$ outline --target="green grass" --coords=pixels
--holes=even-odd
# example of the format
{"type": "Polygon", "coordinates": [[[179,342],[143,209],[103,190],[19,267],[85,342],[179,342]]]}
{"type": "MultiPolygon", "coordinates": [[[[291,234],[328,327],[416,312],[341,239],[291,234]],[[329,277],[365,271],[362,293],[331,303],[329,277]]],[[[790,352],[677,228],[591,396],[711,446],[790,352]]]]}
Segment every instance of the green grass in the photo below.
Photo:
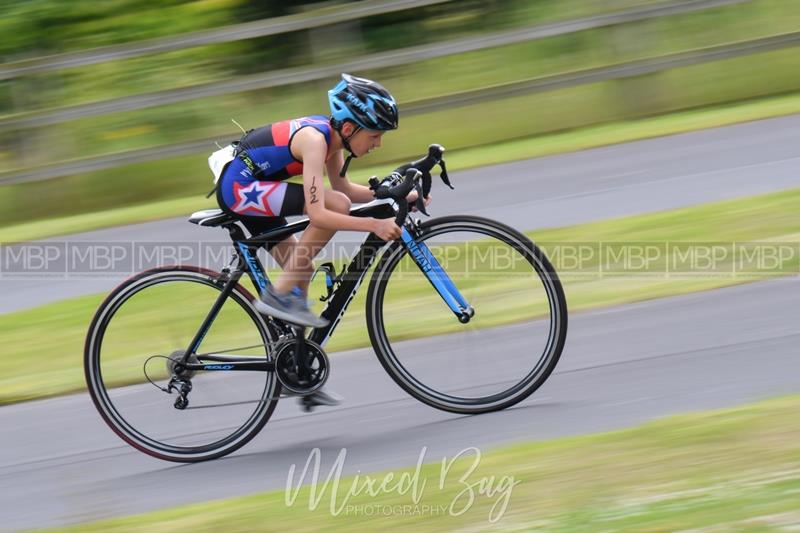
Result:
{"type": "Polygon", "coordinates": [[[79,214],[55,219],[31,222],[0,228],[0,242],[26,242],[53,236],[68,235],[92,230],[163,219],[167,217],[183,215],[189,216],[193,212],[201,209],[218,207],[213,200],[207,200],[201,197],[190,197],[158,201],[148,204],[124,207],[100,212],[79,214]]]}
{"type": "MultiPolygon", "coordinates": [[[[785,192],[570,227],[530,232],[529,236],[544,247],[562,277],[571,312],[725,286],[755,280],[800,273],[800,251],[760,270],[744,256],[722,258],[711,268],[682,272],[687,263],[676,253],[686,242],[727,243],[784,243],[796,250],[800,239],[800,188],[785,192]],[[594,255],[575,266],[563,252],[563,245],[612,246],[628,243],[660,247],[662,254],[643,267],[625,268],[618,257],[594,255]],[[679,272],[669,277],[663,275],[666,260],[676,261],[679,272]]],[[[81,356],[83,339],[93,314],[103,295],[93,295],[68,300],[34,309],[0,315],[0,332],[7,346],[0,358],[7,370],[0,379],[0,404],[32,399],[83,389],[81,356]]],[[[136,360],[134,365],[119,365],[113,379],[120,383],[141,380],[139,350],[158,354],[164,347],[152,348],[151,340],[162,338],[172,341],[190,335],[202,317],[189,314],[183,322],[162,320],[161,303],[186,296],[165,294],[151,301],[141,299],[143,312],[131,315],[129,328],[122,327],[108,343],[120,346],[120,362],[136,360]]],[[[446,333],[459,326],[445,313],[435,314],[443,306],[420,275],[404,278],[401,286],[390,284],[387,299],[391,298],[391,333],[395,339],[446,333]]],[[[530,290],[531,285],[510,276],[486,279],[457,274],[465,271],[457,260],[444,265],[467,297],[481,302],[485,309],[504,307],[503,324],[533,318],[540,310],[535,307],[515,307],[521,289],[530,290]]],[[[363,325],[366,288],[364,284],[326,348],[332,352],[369,345],[363,325]]],[[[220,321],[205,342],[225,346],[247,332],[233,309],[229,318],[220,321]]],[[[181,308],[196,314],[211,306],[209,301],[187,300],[181,308]]],[[[499,324],[490,319],[502,315],[486,312],[482,321],[477,317],[470,326],[487,327],[499,324]]],[[[311,292],[312,297],[322,291],[316,281],[311,292]]]]}
{"type": "MultiPolygon", "coordinates": [[[[151,196],[145,204],[122,205],[112,209],[47,219],[0,227],[0,242],[18,242],[176,216],[182,216],[205,207],[216,207],[213,199],[206,200],[202,195],[211,188],[210,173],[206,167],[205,158],[198,156],[142,164],[115,170],[115,180],[107,180],[93,192],[93,199],[81,199],[82,183],[94,181],[93,175],[65,178],[72,186],[54,187],[51,181],[28,184],[18,190],[7,189],[4,198],[10,213],[17,201],[24,201],[21,195],[52,201],[58,197],[62,203],[76,205],[90,201],[106,206],[117,192],[117,181],[128,183],[135,192],[144,181],[151,196]],[[185,186],[167,181],[160,184],[147,176],[158,176],[164,173],[178,175],[189,172],[199,177],[190,188],[191,196],[185,196],[185,186]],[[165,190],[177,197],[166,200],[157,199],[165,190]]],[[[448,166],[457,185],[459,170],[637,140],[795,113],[800,112],[800,93],[718,107],[712,107],[631,121],[608,124],[547,135],[520,139],[479,147],[447,151],[448,166]]],[[[387,174],[394,166],[390,163],[365,167],[356,159],[350,173],[358,177],[353,180],[365,183],[368,176],[387,174]]],[[[458,112],[442,112],[435,122],[445,124],[456,120],[458,112]]]]}
{"type": "MultiPolygon", "coordinates": [[[[57,530],[118,532],[163,530],[176,531],[417,531],[424,532],[501,530],[566,532],[579,531],[673,531],[701,528],[705,531],[789,531],[800,523],[796,497],[800,489],[800,427],[796,423],[800,397],[793,396],[722,410],[676,416],[620,431],[534,443],[523,443],[490,450],[469,450],[447,470],[442,469],[442,457],[426,456],[424,466],[342,478],[332,478],[326,492],[322,492],[329,468],[321,469],[316,497],[320,498],[317,507],[310,506],[312,486],[303,487],[290,505],[284,490],[196,504],[57,530]],[[374,480],[376,488],[390,474],[394,477],[385,490],[375,490],[372,496],[363,489],[365,481],[374,480]],[[418,481],[416,493],[409,489],[408,481],[399,489],[397,483],[403,477],[418,481]],[[479,482],[493,482],[494,494],[479,493],[479,482]],[[350,487],[362,488],[361,493],[347,498],[350,487]],[[333,487],[338,486],[338,494],[332,498],[333,487]]],[[[298,463],[295,484],[304,467],[298,463]]]]}

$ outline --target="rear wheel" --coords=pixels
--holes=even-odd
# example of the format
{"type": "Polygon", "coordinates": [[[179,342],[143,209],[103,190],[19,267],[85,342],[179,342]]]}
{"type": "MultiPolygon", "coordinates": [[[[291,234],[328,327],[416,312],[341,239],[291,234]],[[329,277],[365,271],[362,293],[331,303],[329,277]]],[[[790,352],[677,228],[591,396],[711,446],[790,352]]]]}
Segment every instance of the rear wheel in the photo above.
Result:
{"type": "Polygon", "coordinates": [[[126,281],[110,294],[97,311],[88,332],[85,347],[85,374],[90,394],[103,419],[123,440],[144,453],[168,461],[193,462],[216,458],[231,453],[251,440],[267,422],[276,405],[280,387],[273,372],[253,371],[224,371],[224,364],[203,358],[208,353],[246,356],[255,361],[272,360],[269,348],[275,339],[268,325],[251,304],[252,296],[238,283],[226,300],[198,349],[198,354],[188,360],[217,365],[217,371],[182,371],[176,364],[192,340],[222,289],[215,272],[191,267],[172,267],[146,271],[126,281]],[[177,377],[191,389],[184,399],[174,390],[170,395],[164,391],[172,377],[177,377]]]}
{"type": "Polygon", "coordinates": [[[554,370],[564,346],[567,329],[567,308],[563,289],[553,268],[543,253],[526,237],[512,228],[491,220],[469,216],[456,216],[435,219],[421,225],[421,236],[415,240],[427,246],[474,312],[472,318],[460,320],[446,304],[400,240],[390,246],[377,265],[370,283],[367,299],[367,320],[370,339],[380,362],[395,382],[413,397],[436,408],[455,413],[479,413],[499,410],[520,402],[539,388],[554,370]]]}

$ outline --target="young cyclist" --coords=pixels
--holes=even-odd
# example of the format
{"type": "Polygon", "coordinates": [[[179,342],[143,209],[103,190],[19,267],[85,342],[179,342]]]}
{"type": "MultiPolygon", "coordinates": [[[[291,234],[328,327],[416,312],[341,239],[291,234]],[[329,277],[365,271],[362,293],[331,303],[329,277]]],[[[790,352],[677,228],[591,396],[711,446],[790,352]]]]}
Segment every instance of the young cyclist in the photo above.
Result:
{"type": "MultiPolygon", "coordinates": [[[[292,235],[269,250],[284,271],[260,296],[255,305],[260,312],[301,326],[324,327],[328,321],[310,312],[306,300],[309,282],[314,270],[313,259],[339,229],[374,233],[384,240],[398,239],[401,231],[393,219],[362,218],[349,216],[350,203],[364,203],[373,200],[373,193],[367,186],[350,183],[345,172],[352,157],[362,156],[381,146],[383,133],[398,128],[398,111],[396,101],[382,85],[368,79],[342,74],[342,80],[328,92],[331,116],[311,116],[278,122],[247,132],[240,142],[237,155],[226,167],[219,178],[217,199],[222,209],[240,220],[253,235],[284,225],[286,216],[308,214],[310,224],[299,239],[292,235]],[[285,183],[286,178],[303,174],[303,184],[285,183]],[[330,188],[324,186],[323,176],[327,172],[330,188]],[[344,150],[350,152],[345,162],[344,150]]],[[[416,191],[408,196],[410,203],[416,199],[416,191]]]]}

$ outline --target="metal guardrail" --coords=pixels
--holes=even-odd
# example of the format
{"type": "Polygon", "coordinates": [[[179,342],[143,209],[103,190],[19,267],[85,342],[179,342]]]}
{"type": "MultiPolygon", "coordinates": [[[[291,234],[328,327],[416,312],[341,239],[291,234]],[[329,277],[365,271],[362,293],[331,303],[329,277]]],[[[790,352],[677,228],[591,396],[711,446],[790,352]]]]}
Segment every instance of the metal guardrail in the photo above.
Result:
{"type": "MultiPolygon", "coordinates": [[[[543,77],[409,103],[400,103],[403,116],[419,114],[473,104],[481,101],[547,91],[584,84],[624,78],[725,59],[775,50],[800,44],[800,31],[771,37],[710,47],[615,65],[582,70],[543,77]]],[[[138,150],[86,159],[22,171],[0,174],[0,185],[36,181],[72,174],[106,169],[127,164],[144,162],[197,153],[205,149],[212,150],[214,140],[238,138],[239,134],[233,131],[229,136],[222,135],[218,137],[161,147],[138,150]]]]}
{"type": "Polygon", "coordinates": [[[365,0],[350,4],[328,7],[299,14],[233,25],[215,29],[192,32],[179,35],[123,44],[100,47],[78,52],[60,54],[25,60],[15,61],[0,65],[0,80],[8,79],[25,75],[78,67],[116,60],[174,51],[188,48],[267,36],[314,28],[376,15],[446,3],[453,0],[391,0],[377,1],[365,0]]]}
{"type": "Polygon", "coordinates": [[[131,111],[213,96],[312,81],[338,75],[342,72],[397,66],[444,56],[539,39],[631,22],[746,2],[750,0],[684,0],[660,5],[579,19],[500,32],[369,55],[332,65],[286,69],[270,73],[242,77],[227,81],[216,82],[184,88],[155,92],[67,107],[49,111],[23,114],[0,119],[0,128],[25,128],[45,126],[82,118],[117,112],[131,111]]]}
{"type": "Polygon", "coordinates": [[[511,97],[538,92],[543,92],[585,84],[643,75],[672,69],[782,49],[800,44],[800,31],[763,38],[709,47],[614,65],[576,71],[521,81],[432,98],[416,104],[408,111],[404,110],[404,115],[429,112],[446,108],[468,105],[485,101],[511,97]]]}

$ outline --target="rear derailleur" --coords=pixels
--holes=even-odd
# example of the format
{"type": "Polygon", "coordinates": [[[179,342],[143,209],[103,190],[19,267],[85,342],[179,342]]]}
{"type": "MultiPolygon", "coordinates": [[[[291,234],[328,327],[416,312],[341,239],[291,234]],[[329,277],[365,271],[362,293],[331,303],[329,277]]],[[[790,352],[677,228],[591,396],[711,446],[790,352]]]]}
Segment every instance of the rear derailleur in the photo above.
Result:
{"type": "MultiPolygon", "coordinates": [[[[178,394],[173,405],[176,409],[183,410],[187,408],[189,404],[188,395],[192,388],[191,378],[195,375],[196,371],[186,369],[180,362],[184,352],[179,350],[170,355],[167,359],[166,366],[171,378],[165,390],[168,393],[177,392],[178,394]]],[[[193,354],[188,358],[187,363],[199,364],[199,359],[193,354]]]]}

